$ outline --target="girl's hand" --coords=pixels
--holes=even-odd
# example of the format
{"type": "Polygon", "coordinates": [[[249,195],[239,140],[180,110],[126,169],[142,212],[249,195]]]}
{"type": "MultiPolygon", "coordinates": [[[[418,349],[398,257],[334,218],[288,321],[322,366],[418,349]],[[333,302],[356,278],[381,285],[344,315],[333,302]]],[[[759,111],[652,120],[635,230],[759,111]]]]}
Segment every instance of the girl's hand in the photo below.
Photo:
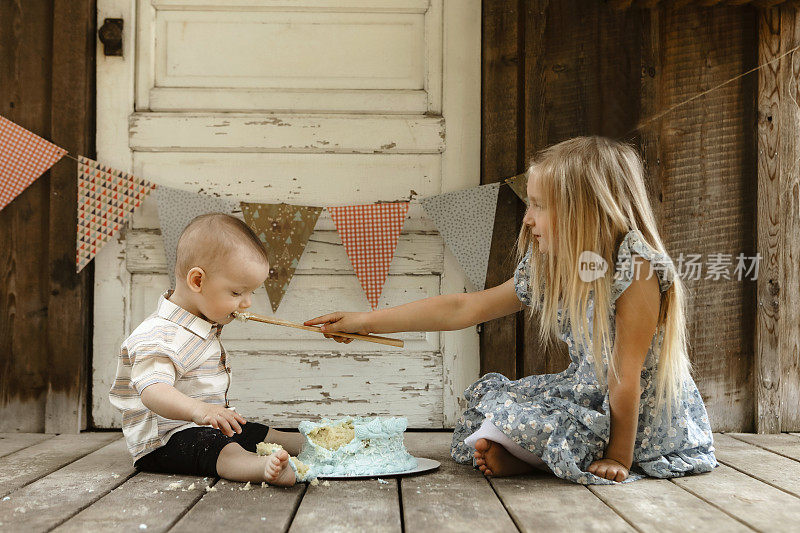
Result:
{"type": "Polygon", "coordinates": [[[366,326],[364,318],[365,313],[334,312],[307,321],[303,323],[308,326],[317,325],[322,325],[321,328],[326,338],[333,338],[336,342],[345,343],[349,343],[355,339],[341,337],[334,335],[335,332],[356,333],[366,335],[371,333],[366,326]]]}
{"type": "Polygon", "coordinates": [[[599,477],[619,482],[623,481],[629,476],[629,469],[619,462],[613,459],[604,458],[593,462],[587,470],[599,477]]]}

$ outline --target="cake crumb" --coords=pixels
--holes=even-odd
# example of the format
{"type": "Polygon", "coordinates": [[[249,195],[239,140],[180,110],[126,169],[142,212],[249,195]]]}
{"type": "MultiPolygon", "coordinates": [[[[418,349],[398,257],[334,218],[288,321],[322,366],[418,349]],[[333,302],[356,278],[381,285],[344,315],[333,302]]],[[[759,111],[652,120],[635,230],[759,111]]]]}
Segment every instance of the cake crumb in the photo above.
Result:
{"type": "Polygon", "coordinates": [[[290,459],[296,468],[297,472],[297,476],[301,480],[305,478],[309,470],[309,466],[304,463],[294,456],[290,456],[289,460],[290,459]]]}
{"type": "Polygon", "coordinates": [[[264,481],[262,481],[261,486],[263,488],[267,487],[269,485],[264,481]]]}
{"type": "Polygon", "coordinates": [[[143,523],[142,522],[139,526],[140,531],[141,530],[143,530],[147,529],[147,525],[143,523]]]}
{"type": "Polygon", "coordinates": [[[115,473],[111,473],[112,478],[116,479],[120,477],[120,475],[115,473]]]}
{"type": "Polygon", "coordinates": [[[177,481],[177,482],[170,483],[167,489],[167,490],[172,491],[177,490],[181,488],[181,481],[177,481]]]}
{"type": "Polygon", "coordinates": [[[190,491],[195,489],[196,488],[195,483],[191,483],[190,486],[185,489],[190,491]]]}
{"type": "Polygon", "coordinates": [[[217,490],[217,488],[213,486],[206,486],[205,489],[206,492],[216,492],[217,490]]]}
{"type": "Polygon", "coordinates": [[[323,481],[322,485],[326,487],[329,487],[330,486],[330,482],[328,480],[324,480],[326,481],[323,481]]]}
{"type": "Polygon", "coordinates": [[[244,486],[239,488],[239,490],[243,491],[247,491],[251,490],[251,483],[248,481],[244,486]]]}
{"type": "Polygon", "coordinates": [[[315,478],[311,480],[310,485],[313,486],[318,486],[320,483],[318,479],[319,478],[315,478]]]}
{"type": "Polygon", "coordinates": [[[380,484],[389,484],[389,482],[383,479],[379,478],[377,479],[380,484]]]}
{"type": "Polygon", "coordinates": [[[258,442],[257,447],[257,454],[260,456],[267,456],[272,454],[279,450],[284,449],[282,445],[275,443],[258,442]]]}

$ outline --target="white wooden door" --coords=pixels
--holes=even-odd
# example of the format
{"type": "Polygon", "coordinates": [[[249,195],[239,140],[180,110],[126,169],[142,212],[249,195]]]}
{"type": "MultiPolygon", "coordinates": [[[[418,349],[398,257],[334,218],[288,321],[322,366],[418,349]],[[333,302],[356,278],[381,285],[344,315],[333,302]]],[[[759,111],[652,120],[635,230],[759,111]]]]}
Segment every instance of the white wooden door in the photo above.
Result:
{"type": "MultiPolygon", "coordinates": [[[[430,195],[479,185],[480,101],[480,0],[98,0],[98,27],[107,18],[124,18],[124,57],[106,57],[97,49],[97,149],[99,161],[163,185],[245,201],[325,206],[347,205],[430,195]]],[[[225,328],[222,341],[231,354],[234,378],[230,396],[239,411],[249,418],[288,428],[303,419],[344,415],[407,415],[412,428],[451,427],[462,406],[461,392],[479,373],[478,339],[474,327],[457,332],[397,334],[407,342],[404,350],[365,343],[340,345],[308,333],[270,326],[234,323],[225,328]]],[[[93,420],[97,427],[119,427],[120,418],[107,401],[120,342],[151,312],[168,281],[155,201],[151,196],[118,238],[101,250],[96,260],[93,380],[93,420]]],[[[324,211],[277,314],[286,320],[301,321],[332,310],[368,310],[369,306],[328,213],[324,211]]],[[[381,308],[425,297],[468,290],[467,280],[418,202],[412,203],[380,301],[381,308]]],[[[263,287],[257,294],[252,312],[272,314],[263,287]]]]}

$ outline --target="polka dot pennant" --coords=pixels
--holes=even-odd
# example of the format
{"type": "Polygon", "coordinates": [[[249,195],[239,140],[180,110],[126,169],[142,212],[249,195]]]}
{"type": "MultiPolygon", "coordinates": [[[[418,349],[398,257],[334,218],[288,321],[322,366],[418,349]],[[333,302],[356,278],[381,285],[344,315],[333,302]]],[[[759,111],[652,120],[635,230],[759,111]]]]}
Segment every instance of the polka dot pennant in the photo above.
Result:
{"type": "Polygon", "coordinates": [[[114,236],[129,219],[133,213],[155,186],[149,182],[113,168],[105,166],[93,160],[80,156],[78,160],[78,199],[77,222],[76,265],[78,273],[95,257],[99,249],[114,236]]]}
{"type": "Polygon", "coordinates": [[[0,211],[68,152],[9,120],[4,117],[0,116],[0,211]]]}
{"type": "Polygon", "coordinates": [[[265,282],[265,288],[268,294],[273,312],[276,312],[285,294],[321,212],[323,208],[280,204],[243,203],[241,205],[245,221],[254,231],[265,245],[270,265],[269,277],[265,282]]]}
{"type": "Polygon", "coordinates": [[[476,290],[484,290],[500,183],[495,183],[465,190],[457,191],[420,199],[421,203],[427,214],[433,221],[444,239],[446,244],[461,265],[476,290]]]}
{"type": "Polygon", "coordinates": [[[219,212],[231,214],[239,207],[238,202],[183,190],[159,186],[154,193],[158,203],[159,221],[167,259],[170,287],[175,287],[175,268],[177,243],[181,233],[191,220],[200,215],[219,212]]]}
{"type": "Polygon", "coordinates": [[[377,308],[379,299],[409,206],[408,202],[377,204],[328,208],[358,278],[372,308],[377,308]]]}

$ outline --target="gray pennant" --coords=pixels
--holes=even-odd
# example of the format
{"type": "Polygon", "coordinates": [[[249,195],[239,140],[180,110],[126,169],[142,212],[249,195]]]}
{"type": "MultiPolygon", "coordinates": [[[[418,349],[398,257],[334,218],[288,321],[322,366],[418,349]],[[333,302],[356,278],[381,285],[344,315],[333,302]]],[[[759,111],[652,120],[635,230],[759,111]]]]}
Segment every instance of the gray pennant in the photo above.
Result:
{"type": "Polygon", "coordinates": [[[420,199],[421,203],[429,217],[433,220],[447,245],[458,261],[477,291],[484,289],[494,225],[498,194],[500,183],[494,183],[465,190],[457,191],[420,199]]]}
{"type": "Polygon", "coordinates": [[[175,287],[175,268],[177,243],[181,233],[191,220],[200,215],[217,212],[232,214],[239,206],[238,202],[163,186],[158,186],[154,193],[158,203],[159,220],[166,253],[170,282],[170,287],[175,287]]]}

